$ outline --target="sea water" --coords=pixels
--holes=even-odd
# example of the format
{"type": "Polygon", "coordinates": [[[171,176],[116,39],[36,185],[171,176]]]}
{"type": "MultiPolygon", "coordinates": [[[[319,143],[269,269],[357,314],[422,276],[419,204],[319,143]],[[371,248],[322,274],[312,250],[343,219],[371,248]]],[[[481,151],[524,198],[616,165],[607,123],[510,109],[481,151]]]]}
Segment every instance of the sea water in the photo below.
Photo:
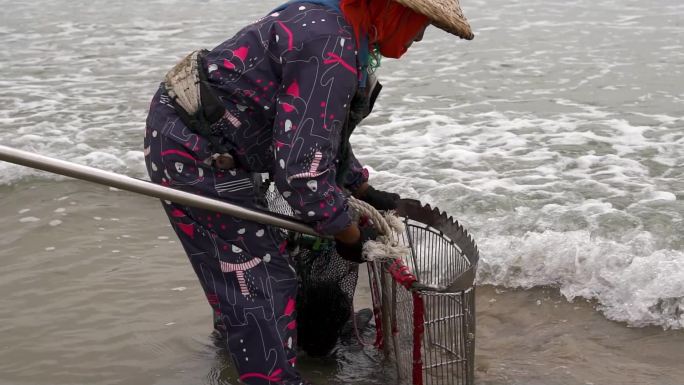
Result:
{"type": "MultiPolygon", "coordinates": [[[[377,74],[385,87],[373,113],[351,137],[356,156],[370,168],[372,184],[435,205],[459,219],[475,237],[482,253],[477,282],[505,287],[556,287],[567,300],[592,299],[605,317],[634,326],[656,325],[666,328],[684,328],[684,78],[684,4],[679,0],[636,1],[632,0],[527,1],[463,0],[462,4],[477,37],[468,43],[432,27],[402,60],[384,60],[377,74]]],[[[191,50],[216,46],[247,22],[261,17],[279,3],[271,0],[246,4],[233,0],[79,1],[21,2],[0,0],[0,144],[134,176],[145,178],[142,138],[148,103],[164,73],[191,50]]],[[[60,178],[0,162],[0,186],[14,186],[14,194],[36,183],[60,178]]],[[[26,225],[42,220],[25,211],[18,222],[26,225]]],[[[48,222],[51,227],[65,226],[57,216],[48,222]]]]}

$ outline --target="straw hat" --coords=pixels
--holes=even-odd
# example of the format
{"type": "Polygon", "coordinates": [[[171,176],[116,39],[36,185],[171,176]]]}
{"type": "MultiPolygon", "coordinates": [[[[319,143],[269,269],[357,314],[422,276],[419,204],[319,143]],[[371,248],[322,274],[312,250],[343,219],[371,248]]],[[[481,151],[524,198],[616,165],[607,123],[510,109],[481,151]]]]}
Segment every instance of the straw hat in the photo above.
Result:
{"type": "Polygon", "coordinates": [[[424,15],[431,19],[433,25],[448,32],[467,40],[473,39],[474,35],[469,24],[460,7],[459,0],[395,0],[395,1],[424,15]]]}

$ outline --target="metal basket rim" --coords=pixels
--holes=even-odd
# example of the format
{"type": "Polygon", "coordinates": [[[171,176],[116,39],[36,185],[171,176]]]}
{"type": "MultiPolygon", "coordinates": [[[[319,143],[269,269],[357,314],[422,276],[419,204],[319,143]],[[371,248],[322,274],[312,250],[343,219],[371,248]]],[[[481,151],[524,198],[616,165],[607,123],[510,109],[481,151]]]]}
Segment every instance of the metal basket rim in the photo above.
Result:
{"type": "Polygon", "coordinates": [[[476,271],[479,260],[479,250],[473,238],[468,232],[457,220],[436,208],[432,208],[429,204],[423,205],[418,201],[410,199],[401,199],[396,210],[397,215],[409,220],[414,221],[422,225],[411,224],[412,226],[419,227],[448,238],[449,243],[456,246],[467,260],[470,266],[458,275],[453,282],[445,286],[438,286],[422,284],[418,282],[413,287],[417,291],[444,293],[452,293],[465,292],[474,286],[476,271]]]}

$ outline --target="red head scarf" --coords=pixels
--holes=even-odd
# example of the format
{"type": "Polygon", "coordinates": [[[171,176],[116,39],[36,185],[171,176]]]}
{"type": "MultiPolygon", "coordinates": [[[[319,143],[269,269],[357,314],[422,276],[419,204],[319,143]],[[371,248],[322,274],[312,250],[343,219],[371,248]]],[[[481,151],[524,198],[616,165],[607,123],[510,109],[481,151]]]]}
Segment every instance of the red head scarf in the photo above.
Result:
{"type": "Polygon", "coordinates": [[[367,33],[370,46],[377,44],[382,55],[391,58],[399,58],[405,53],[409,44],[428,23],[428,18],[392,0],[340,0],[340,7],[345,16],[353,27],[358,43],[361,34],[367,33]]]}

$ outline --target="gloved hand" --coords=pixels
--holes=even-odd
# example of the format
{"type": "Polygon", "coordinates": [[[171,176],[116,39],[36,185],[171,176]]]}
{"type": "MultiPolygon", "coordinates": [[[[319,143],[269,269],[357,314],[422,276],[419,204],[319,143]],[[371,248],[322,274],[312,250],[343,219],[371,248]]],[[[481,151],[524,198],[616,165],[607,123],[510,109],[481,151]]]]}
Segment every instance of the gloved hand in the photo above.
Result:
{"type": "Polygon", "coordinates": [[[358,198],[368,203],[376,209],[379,210],[393,210],[397,208],[398,201],[402,198],[398,194],[394,193],[387,192],[376,189],[369,185],[364,192],[358,198]]]}
{"type": "Polygon", "coordinates": [[[335,247],[338,254],[344,259],[351,262],[360,263],[366,262],[363,258],[362,252],[364,243],[370,240],[375,240],[378,236],[378,232],[372,226],[364,226],[359,228],[360,234],[358,241],[352,244],[344,243],[338,240],[335,243],[335,247]]]}

